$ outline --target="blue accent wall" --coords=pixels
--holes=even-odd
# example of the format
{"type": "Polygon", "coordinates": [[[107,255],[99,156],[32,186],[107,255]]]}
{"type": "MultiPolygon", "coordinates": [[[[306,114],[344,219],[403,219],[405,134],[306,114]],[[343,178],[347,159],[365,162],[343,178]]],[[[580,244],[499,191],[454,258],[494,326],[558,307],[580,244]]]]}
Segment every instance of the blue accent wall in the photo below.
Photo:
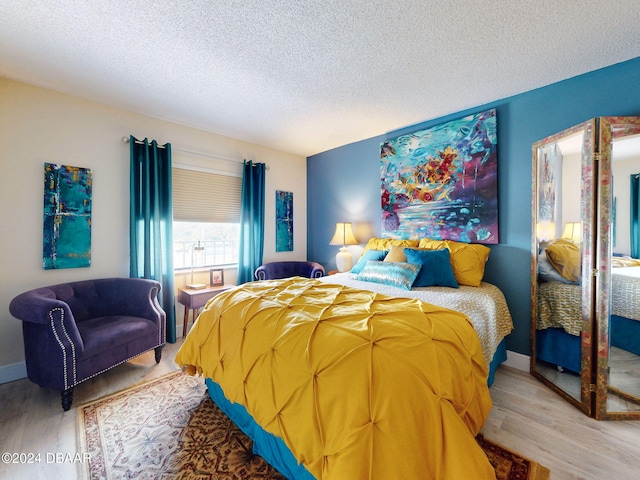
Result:
{"type": "Polygon", "coordinates": [[[320,262],[328,270],[335,268],[335,257],[338,247],[328,245],[337,221],[353,221],[356,238],[364,244],[372,236],[381,236],[381,222],[379,148],[382,141],[490,108],[496,108],[498,128],[499,224],[500,244],[490,246],[492,251],[485,270],[485,280],[498,286],[504,293],[514,321],[515,330],[507,339],[507,349],[528,355],[530,348],[529,330],[530,320],[531,190],[532,145],[535,141],[594,117],[623,115],[640,116],[640,57],[518,95],[431,120],[314,155],[307,159],[308,245],[308,259],[320,262]]]}

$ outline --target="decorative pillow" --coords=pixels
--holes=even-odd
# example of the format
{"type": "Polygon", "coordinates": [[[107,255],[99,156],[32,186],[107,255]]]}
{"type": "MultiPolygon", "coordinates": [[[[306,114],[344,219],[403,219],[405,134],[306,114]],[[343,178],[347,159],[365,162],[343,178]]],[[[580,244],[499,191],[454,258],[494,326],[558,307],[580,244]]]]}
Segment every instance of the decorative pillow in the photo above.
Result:
{"type": "Polygon", "coordinates": [[[631,257],[626,255],[616,254],[614,252],[611,262],[611,268],[631,267],[640,266],[640,259],[635,259],[631,257]]]}
{"type": "Polygon", "coordinates": [[[384,259],[388,253],[387,249],[383,251],[370,249],[364,252],[358,261],[353,267],[350,271],[350,273],[357,274],[361,273],[366,264],[368,260],[380,261],[384,259]]]}
{"type": "Polygon", "coordinates": [[[537,266],[538,270],[538,276],[540,280],[547,282],[553,281],[570,284],[579,284],[579,282],[572,282],[563,277],[555,268],[548,259],[545,251],[538,255],[538,262],[537,266]]]}
{"type": "Polygon", "coordinates": [[[580,257],[580,246],[571,240],[560,238],[545,248],[546,255],[549,261],[562,277],[572,282],[579,282],[581,270],[580,257]]]}
{"type": "Polygon", "coordinates": [[[406,247],[402,246],[395,245],[390,247],[388,253],[384,259],[384,261],[389,262],[407,262],[407,258],[404,252],[406,247]]]}
{"type": "Polygon", "coordinates": [[[414,247],[418,247],[419,241],[415,239],[413,240],[406,240],[398,239],[384,238],[372,237],[368,242],[364,248],[364,252],[370,249],[381,250],[390,250],[391,246],[414,247]]]}
{"type": "Polygon", "coordinates": [[[421,264],[422,267],[412,287],[444,286],[455,288],[460,288],[455,278],[450,259],[450,253],[448,249],[432,250],[424,250],[405,248],[404,250],[407,260],[410,264],[421,264]]]}
{"type": "Polygon", "coordinates": [[[437,250],[445,248],[449,250],[451,258],[451,262],[456,280],[459,285],[479,286],[484,276],[485,265],[490,253],[490,248],[480,244],[474,244],[445,240],[420,239],[419,248],[433,250],[437,250]]]}
{"type": "Polygon", "coordinates": [[[369,260],[360,274],[354,277],[358,280],[372,282],[401,288],[406,290],[410,290],[421,269],[421,265],[402,262],[393,262],[375,261],[369,260]]]}

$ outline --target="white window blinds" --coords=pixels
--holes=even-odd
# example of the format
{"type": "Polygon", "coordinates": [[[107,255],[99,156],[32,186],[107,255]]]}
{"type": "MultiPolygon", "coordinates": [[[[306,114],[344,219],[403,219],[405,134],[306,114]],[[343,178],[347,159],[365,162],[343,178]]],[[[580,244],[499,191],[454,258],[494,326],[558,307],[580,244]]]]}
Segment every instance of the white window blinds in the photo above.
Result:
{"type": "Polygon", "coordinates": [[[172,169],[173,209],[174,221],[206,222],[217,223],[239,223],[240,219],[241,187],[241,178],[236,176],[230,176],[189,169],[175,167],[172,169]]]}

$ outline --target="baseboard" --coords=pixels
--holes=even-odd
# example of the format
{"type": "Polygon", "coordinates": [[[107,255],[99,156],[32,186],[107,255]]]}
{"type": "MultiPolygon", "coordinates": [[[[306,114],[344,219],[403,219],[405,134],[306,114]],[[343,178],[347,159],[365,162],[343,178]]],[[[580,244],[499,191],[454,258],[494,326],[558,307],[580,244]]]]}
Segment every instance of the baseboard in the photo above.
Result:
{"type": "MultiPolygon", "coordinates": [[[[27,377],[26,366],[25,362],[21,362],[14,364],[0,367],[0,384],[6,383],[27,377]]],[[[507,350],[507,359],[502,365],[528,372],[530,369],[530,356],[507,350]]],[[[182,332],[176,332],[179,334],[182,332]]]]}
{"type": "Polygon", "coordinates": [[[519,353],[513,351],[507,350],[507,360],[502,365],[508,366],[515,369],[528,372],[530,371],[530,356],[519,353]]]}
{"type": "Polygon", "coordinates": [[[27,377],[27,373],[26,366],[25,362],[20,362],[10,365],[0,366],[0,384],[6,383],[25,378],[27,377]]]}

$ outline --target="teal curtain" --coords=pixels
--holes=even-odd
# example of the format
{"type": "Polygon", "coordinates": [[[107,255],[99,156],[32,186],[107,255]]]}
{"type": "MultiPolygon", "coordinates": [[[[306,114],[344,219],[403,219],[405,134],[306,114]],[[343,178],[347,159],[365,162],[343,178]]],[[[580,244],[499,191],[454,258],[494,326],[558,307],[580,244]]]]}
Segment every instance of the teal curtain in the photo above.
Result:
{"type": "Polygon", "coordinates": [[[630,226],[630,239],[631,243],[630,254],[633,258],[640,258],[640,174],[630,175],[630,195],[631,199],[630,212],[631,213],[630,218],[631,223],[630,226]]]}
{"type": "Polygon", "coordinates": [[[240,238],[237,282],[239,285],[254,280],[254,270],[262,264],[264,243],[265,177],[266,167],[264,163],[254,163],[245,159],[243,169],[240,222],[240,238]]]}
{"type": "Polygon", "coordinates": [[[174,344],[176,340],[175,305],[173,262],[172,229],[173,216],[172,207],[172,180],[171,147],[169,143],[159,146],[155,140],[150,143],[146,138],[140,141],[131,136],[130,141],[130,277],[135,278],[146,278],[158,280],[162,286],[159,301],[166,314],[166,341],[174,344]]]}

